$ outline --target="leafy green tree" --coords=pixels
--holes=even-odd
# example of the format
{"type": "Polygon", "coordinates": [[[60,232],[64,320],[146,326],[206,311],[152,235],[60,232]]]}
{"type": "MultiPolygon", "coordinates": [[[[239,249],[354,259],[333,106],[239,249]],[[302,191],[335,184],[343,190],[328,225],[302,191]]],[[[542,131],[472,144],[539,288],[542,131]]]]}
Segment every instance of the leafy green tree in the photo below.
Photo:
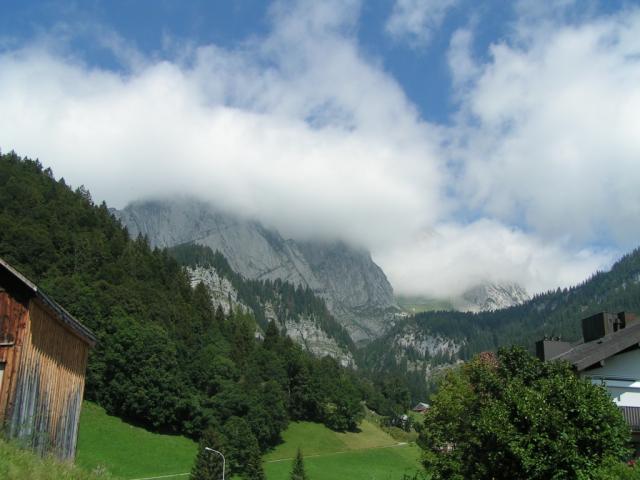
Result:
{"type": "Polygon", "coordinates": [[[591,478],[601,466],[625,456],[630,438],[629,429],[605,389],[575,375],[569,364],[560,362],[541,362],[522,348],[501,349],[498,354],[481,354],[460,368],[448,372],[441,381],[439,391],[432,398],[431,407],[425,416],[424,427],[419,442],[424,450],[423,464],[434,480],[513,479],[550,480],[591,478]]]}
{"type": "Polygon", "coordinates": [[[223,459],[216,453],[206,449],[214,449],[224,454],[225,447],[223,438],[212,428],[208,428],[203,434],[200,440],[197,454],[194,465],[191,472],[190,480],[219,480],[223,478],[223,459]]]}
{"type": "Polygon", "coordinates": [[[306,474],[304,467],[303,456],[301,451],[298,447],[297,453],[295,458],[291,475],[289,480],[308,480],[308,476],[306,474]]]}

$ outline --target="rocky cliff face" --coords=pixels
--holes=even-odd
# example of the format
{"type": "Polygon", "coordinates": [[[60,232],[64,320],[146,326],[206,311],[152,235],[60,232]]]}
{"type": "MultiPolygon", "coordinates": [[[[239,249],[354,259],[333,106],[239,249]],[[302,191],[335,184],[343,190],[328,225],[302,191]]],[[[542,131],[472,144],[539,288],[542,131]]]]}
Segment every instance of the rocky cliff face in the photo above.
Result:
{"type": "Polygon", "coordinates": [[[260,223],[217,211],[208,204],[194,200],[182,200],[134,202],[122,210],[114,212],[133,237],[142,234],[147,236],[153,246],[168,247],[192,241],[219,251],[225,256],[234,270],[249,279],[281,279],[297,285],[307,286],[325,300],[330,311],[337,320],[342,323],[356,342],[365,342],[383,334],[393,313],[397,311],[392,288],[381,269],[373,262],[368,252],[350,247],[342,243],[297,242],[291,239],[285,239],[276,231],[265,228],[260,223]]]}
{"type": "Polygon", "coordinates": [[[400,366],[408,372],[417,372],[424,380],[429,381],[435,373],[444,368],[448,368],[460,362],[460,354],[466,343],[464,339],[455,339],[439,333],[435,333],[416,325],[412,320],[400,324],[382,338],[377,340],[365,348],[365,357],[368,363],[368,367],[376,371],[396,371],[400,366]]]}
{"type": "MultiPolygon", "coordinates": [[[[323,329],[312,315],[301,315],[295,318],[280,318],[276,313],[277,309],[270,303],[265,303],[260,306],[264,311],[267,320],[272,320],[293,340],[315,356],[322,357],[328,355],[338,360],[342,366],[355,368],[356,364],[353,355],[348,349],[341,345],[323,329]]],[[[227,315],[231,309],[235,311],[240,310],[251,313],[251,308],[240,300],[237,292],[230,281],[219,273],[212,267],[203,267],[199,266],[187,269],[193,286],[202,283],[207,287],[213,304],[216,308],[220,306],[227,315]]]]}
{"type": "Polygon", "coordinates": [[[525,289],[519,285],[511,283],[509,284],[495,284],[487,283],[475,287],[466,291],[461,298],[455,301],[454,305],[457,310],[471,312],[492,311],[507,308],[524,303],[530,298],[525,289]]]}
{"type": "Polygon", "coordinates": [[[239,300],[237,292],[230,281],[226,278],[220,275],[214,268],[208,267],[187,268],[190,277],[192,288],[201,282],[206,286],[213,304],[216,308],[220,307],[227,316],[232,311],[240,310],[244,312],[249,312],[250,308],[239,300]]]}

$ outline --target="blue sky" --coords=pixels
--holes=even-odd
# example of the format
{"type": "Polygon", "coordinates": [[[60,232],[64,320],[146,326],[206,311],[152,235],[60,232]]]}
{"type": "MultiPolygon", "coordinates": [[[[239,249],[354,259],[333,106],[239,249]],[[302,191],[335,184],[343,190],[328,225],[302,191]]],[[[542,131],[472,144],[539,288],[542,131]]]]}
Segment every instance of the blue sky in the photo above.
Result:
{"type": "Polygon", "coordinates": [[[240,214],[255,217],[292,237],[339,238],[370,248],[400,293],[451,296],[480,281],[519,282],[532,292],[576,283],[638,244],[640,129],[640,10],[638,2],[581,0],[533,1],[412,0],[240,1],[5,1],[0,4],[0,103],[5,113],[0,120],[0,148],[39,158],[74,185],[85,184],[97,199],[118,207],[138,198],[191,193],[240,214]]]}
{"type": "MultiPolygon", "coordinates": [[[[103,28],[112,30],[126,42],[146,55],[163,58],[169,54],[166,50],[166,40],[202,44],[214,44],[229,48],[239,48],[247,39],[266,35],[272,26],[269,12],[273,5],[261,0],[216,1],[198,0],[183,1],[171,0],[99,0],[77,1],[55,0],[47,1],[5,0],[1,8],[0,27],[4,37],[22,43],[57,29],[65,30],[103,28]]],[[[393,37],[385,28],[394,8],[393,0],[375,0],[363,3],[353,32],[364,54],[383,65],[401,85],[424,119],[447,124],[456,110],[456,100],[452,98],[451,81],[446,55],[452,33],[459,28],[474,27],[474,53],[480,57],[486,56],[489,45],[508,36],[517,18],[517,3],[498,0],[481,2],[468,0],[451,2],[440,23],[433,27],[427,39],[421,39],[413,32],[393,37]]],[[[90,30],[70,39],[73,49],[88,63],[115,69],[121,67],[110,51],[92,41],[90,30]]],[[[601,2],[592,2],[590,9],[574,8],[565,13],[568,21],[575,21],[586,14],[595,15],[614,12],[627,2],[608,0],[601,2]]]]}

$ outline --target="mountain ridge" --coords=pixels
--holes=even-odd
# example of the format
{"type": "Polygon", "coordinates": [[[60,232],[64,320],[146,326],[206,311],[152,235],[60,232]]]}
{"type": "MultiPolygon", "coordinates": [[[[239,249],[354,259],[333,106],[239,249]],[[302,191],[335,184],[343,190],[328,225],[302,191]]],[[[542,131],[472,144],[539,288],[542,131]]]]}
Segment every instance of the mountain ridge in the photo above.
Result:
{"type": "Polygon", "coordinates": [[[341,365],[347,367],[356,367],[354,356],[355,346],[346,331],[329,313],[323,301],[319,299],[307,288],[295,287],[287,282],[277,281],[247,280],[232,270],[226,259],[220,252],[212,252],[210,248],[192,244],[178,245],[167,250],[187,271],[193,288],[202,283],[207,289],[213,305],[227,315],[236,310],[251,313],[264,333],[269,322],[274,321],[280,330],[317,357],[328,355],[338,360],[341,365]]]}
{"type": "Polygon", "coordinates": [[[111,210],[134,238],[139,235],[145,235],[153,246],[168,247],[193,242],[221,252],[234,270],[248,279],[265,280],[279,279],[310,288],[316,294],[325,300],[330,311],[347,329],[355,342],[365,343],[380,335],[390,326],[392,314],[398,311],[392,288],[383,271],[373,261],[367,251],[352,247],[340,241],[330,242],[298,241],[284,238],[275,230],[267,228],[257,221],[246,219],[221,211],[202,201],[190,198],[166,200],[149,200],[133,202],[121,210],[111,210]]]}

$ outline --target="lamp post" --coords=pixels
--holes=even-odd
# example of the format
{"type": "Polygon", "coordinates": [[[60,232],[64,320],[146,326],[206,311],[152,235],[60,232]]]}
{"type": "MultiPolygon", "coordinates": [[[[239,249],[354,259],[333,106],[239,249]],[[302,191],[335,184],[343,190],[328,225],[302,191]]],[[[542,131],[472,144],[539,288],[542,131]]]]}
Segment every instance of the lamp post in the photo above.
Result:
{"type": "Polygon", "coordinates": [[[225,459],[224,455],[220,452],[214,449],[207,447],[205,447],[204,450],[207,451],[215,453],[221,456],[223,461],[222,480],[224,480],[225,476],[224,477],[225,469],[225,459]]]}

